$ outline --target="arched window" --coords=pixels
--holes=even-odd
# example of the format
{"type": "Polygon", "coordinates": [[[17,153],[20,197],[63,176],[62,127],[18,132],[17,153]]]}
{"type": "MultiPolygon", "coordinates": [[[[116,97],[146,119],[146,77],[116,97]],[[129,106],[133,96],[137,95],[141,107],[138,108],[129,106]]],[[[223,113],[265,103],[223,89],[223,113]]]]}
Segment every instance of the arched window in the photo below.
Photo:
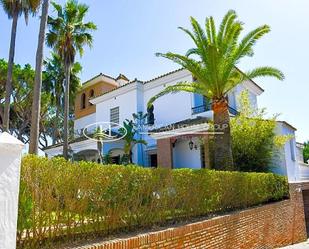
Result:
{"type": "MultiPolygon", "coordinates": [[[[93,98],[95,94],[93,89],[90,90],[89,99],[93,98]]],[[[92,104],[93,106],[93,104],[89,102],[91,106],[92,104]]]]}
{"type": "Polygon", "coordinates": [[[154,117],[154,106],[152,105],[149,107],[147,107],[147,121],[148,125],[154,125],[155,118],[154,117]]]}
{"type": "Polygon", "coordinates": [[[85,109],[86,107],[86,95],[84,92],[81,96],[81,109],[85,109]]]}

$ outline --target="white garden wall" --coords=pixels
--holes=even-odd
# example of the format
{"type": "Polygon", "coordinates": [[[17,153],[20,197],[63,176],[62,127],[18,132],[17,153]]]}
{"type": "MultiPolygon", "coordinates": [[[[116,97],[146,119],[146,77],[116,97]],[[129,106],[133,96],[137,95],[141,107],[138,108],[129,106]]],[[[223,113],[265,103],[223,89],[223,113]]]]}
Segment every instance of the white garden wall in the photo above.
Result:
{"type": "Polygon", "coordinates": [[[21,157],[22,151],[24,144],[12,136],[7,133],[2,133],[0,136],[0,249],[15,249],[16,247],[17,215],[18,217],[18,200],[20,180],[20,175],[21,157]]]}

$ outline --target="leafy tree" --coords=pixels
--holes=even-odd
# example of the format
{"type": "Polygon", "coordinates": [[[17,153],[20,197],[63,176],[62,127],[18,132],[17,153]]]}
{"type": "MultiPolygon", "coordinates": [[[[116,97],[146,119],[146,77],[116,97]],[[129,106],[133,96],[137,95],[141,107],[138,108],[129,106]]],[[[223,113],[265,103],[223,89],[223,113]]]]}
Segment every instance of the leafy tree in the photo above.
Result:
{"type": "MultiPolygon", "coordinates": [[[[11,97],[13,101],[14,105],[11,105],[10,131],[9,131],[17,136],[17,138],[25,143],[29,142],[31,122],[31,107],[32,103],[33,91],[34,78],[35,72],[28,63],[23,67],[15,63],[13,66],[13,78],[12,76],[13,89],[11,97]]],[[[41,148],[45,148],[48,144],[48,134],[45,132],[47,128],[46,125],[46,121],[48,118],[50,103],[50,94],[47,92],[43,92],[42,95],[41,108],[40,115],[39,146],[41,148]]],[[[2,124],[3,117],[3,113],[5,98],[5,92],[6,74],[3,74],[3,72],[7,72],[8,64],[3,58],[0,62],[0,130],[4,130],[3,123],[2,124]]]]}
{"type": "Polygon", "coordinates": [[[137,144],[142,144],[147,145],[147,142],[144,140],[139,138],[135,138],[138,136],[138,131],[135,124],[134,124],[133,120],[131,120],[125,119],[127,120],[123,122],[123,128],[120,128],[119,131],[121,135],[124,135],[124,139],[123,137],[124,143],[124,148],[125,158],[127,158],[127,160],[124,160],[126,164],[127,163],[132,163],[132,148],[137,144]]]}
{"type": "Polygon", "coordinates": [[[41,96],[42,82],[43,53],[45,40],[46,29],[48,14],[49,0],[43,0],[42,8],[42,12],[41,16],[39,33],[37,50],[36,55],[35,77],[33,98],[32,109],[31,123],[30,138],[29,153],[38,154],[39,141],[40,119],[41,96]]]}
{"type": "Polygon", "coordinates": [[[3,128],[5,131],[9,131],[10,107],[11,96],[12,90],[13,71],[15,51],[16,35],[18,19],[21,15],[24,15],[26,23],[28,23],[28,18],[29,14],[34,14],[39,6],[40,4],[40,0],[0,0],[0,4],[1,4],[5,12],[12,21],[11,36],[10,46],[9,53],[8,68],[7,72],[5,96],[5,106],[3,112],[3,128]]]}
{"type": "Polygon", "coordinates": [[[309,158],[309,141],[308,141],[304,143],[304,147],[303,151],[304,161],[307,162],[308,162],[309,158]]]}
{"type": "Polygon", "coordinates": [[[275,131],[277,114],[270,119],[266,119],[266,109],[256,110],[251,107],[248,92],[244,91],[239,98],[240,102],[240,114],[231,119],[232,148],[236,170],[242,171],[265,172],[270,171],[272,164],[272,160],[274,155],[291,138],[290,136],[276,135],[275,131]]]}
{"type": "Polygon", "coordinates": [[[70,76],[77,52],[82,57],[84,50],[84,46],[87,45],[91,47],[93,38],[90,32],[96,30],[96,25],[92,22],[84,22],[84,20],[89,8],[86,4],[79,4],[77,0],[70,0],[65,3],[64,7],[53,2],[52,4],[57,13],[57,17],[49,17],[48,20],[49,32],[47,35],[47,44],[55,50],[62,60],[65,73],[65,83],[64,118],[64,135],[63,154],[66,159],[68,158],[69,127],[68,125],[69,115],[69,104],[70,82],[70,76]]]}
{"type": "Polygon", "coordinates": [[[243,23],[237,20],[237,16],[234,10],[230,10],[224,17],[218,30],[217,29],[213,17],[206,18],[205,29],[204,31],[199,23],[191,16],[192,31],[180,27],[194,42],[194,47],[188,50],[185,55],[177,54],[169,52],[165,54],[158,53],[157,55],[171,60],[191,72],[194,78],[193,82],[180,82],[175,85],[166,87],[163,91],[150,99],[148,106],[151,106],[156,99],[170,93],[183,91],[201,94],[212,101],[212,109],[214,113],[214,121],[216,134],[214,140],[214,146],[215,154],[214,163],[216,169],[227,170],[234,170],[232,152],[230,130],[230,116],[228,106],[227,93],[236,86],[247,79],[263,76],[271,76],[283,81],[284,75],[279,70],[271,67],[259,67],[245,73],[242,72],[236,68],[242,58],[253,56],[253,47],[259,39],[270,31],[270,27],[266,25],[261,26],[251,31],[240,40],[241,31],[243,30],[243,23]]]}

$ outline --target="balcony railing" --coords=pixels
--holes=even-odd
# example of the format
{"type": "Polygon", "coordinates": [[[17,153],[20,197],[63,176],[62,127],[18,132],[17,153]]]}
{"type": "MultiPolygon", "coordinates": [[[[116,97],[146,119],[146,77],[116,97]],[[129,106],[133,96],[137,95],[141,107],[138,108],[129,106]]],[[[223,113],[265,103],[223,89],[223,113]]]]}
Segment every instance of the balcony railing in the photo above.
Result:
{"type": "Polygon", "coordinates": [[[228,109],[229,107],[229,113],[235,116],[239,114],[239,112],[235,109],[229,106],[228,109]]]}
{"type": "Polygon", "coordinates": [[[210,104],[206,104],[206,105],[197,106],[192,108],[192,115],[205,112],[208,111],[212,110],[211,109],[211,105],[210,104]]]}
{"type": "MultiPolygon", "coordinates": [[[[208,104],[197,106],[192,108],[192,115],[198,114],[201,113],[208,111],[212,110],[211,109],[211,103],[206,103],[208,104]]],[[[228,109],[229,107],[229,113],[233,115],[237,115],[240,113],[237,110],[229,106],[228,109]]]]}

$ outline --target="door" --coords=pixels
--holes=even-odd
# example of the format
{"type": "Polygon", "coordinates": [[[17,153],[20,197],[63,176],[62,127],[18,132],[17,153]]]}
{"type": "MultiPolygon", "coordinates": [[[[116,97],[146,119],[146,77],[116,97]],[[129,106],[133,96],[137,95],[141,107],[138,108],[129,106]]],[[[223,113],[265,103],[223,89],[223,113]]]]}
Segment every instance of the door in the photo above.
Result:
{"type": "Polygon", "coordinates": [[[307,236],[309,232],[309,190],[303,190],[302,193],[303,195],[304,209],[306,224],[307,236]]]}
{"type": "Polygon", "coordinates": [[[150,157],[150,166],[153,167],[157,167],[157,154],[151,154],[150,157]]]}

